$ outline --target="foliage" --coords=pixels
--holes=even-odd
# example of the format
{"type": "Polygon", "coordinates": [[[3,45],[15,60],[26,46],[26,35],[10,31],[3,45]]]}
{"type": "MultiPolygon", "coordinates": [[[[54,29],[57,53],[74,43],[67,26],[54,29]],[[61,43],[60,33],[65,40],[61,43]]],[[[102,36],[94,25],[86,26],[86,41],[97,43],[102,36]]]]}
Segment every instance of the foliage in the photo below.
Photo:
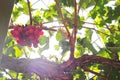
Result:
{"type": "MultiPolygon", "coordinates": [[[[111,59],[112,60],[119,60],[120,52],[120,16],[120,1],[118,0],[114,1],[110,0],[78,0],[77,4],[78,10],[76,11],[77,17],[77,31],[76,35],[74,55],[76,59],[81,57],[82,55],[86,54],[91,55],[95,55],[111,59]],[[89,13],[84,15],[85,14],[80,14],[85,12],[89,9],[89,13]],[[111,2],[113,3],[115,4],[111,4],[111,2]]],[[[30,7],[31,9],[32,17],[33,21],[32,25],[38,26],[43,29],[44,33],[44,35],[39,38],[39,42],[37,48],[28,47],[19,45],[10,33],[11,29],[9,29],[9,31],[7,35],[6,41],[3,53],[7,55],[19,58],[24,56],[28,58],[31,54],[39,54],[41,58],[45,58],[45,50],[50,50],[54,48],[54,52],[55,51],[59,52],[57,53],[52,54],[52,52],[48,52],[47,57],[50,60],[54,59],[56,63],[57,62],[60,63],[64,62],[67,58],[66,57],[70,56],[71,52],[71,42],[73,42],[68,39],[71,37],[67,31],[67,29],[70,33],[71,36],[74,32],[75,26],[74,22],[75,10],[74,0],[58,0],[60,4],[61,8],[62,16],[60,15],[60,11],[58,7],[55,2],[49,5],[47,5],[47,9],[43,8],[37,9],[33,8],[35,4],[31,3],[30,7]],[[50,26],[49,23],[53,24],[51,23],[58,22],[50,26]],[[53,55],[59,55],[63,56],[59,58],[59,57],[53,55]],[[62,22],[62,17],[66,20],[62,22]],[[66,22],[66,25],[64,25],[64,22],[66,22]],[[53,48],[50,48],[52,44],[53,48]],[[51,59],[51,56],[55,56],[53,57],[51,59]]],[[[103,75],[111,80],[120,80],[120,70],[114,68],[110,66],[100,64],[88,63],[90,64],[86,64],[86,66],[95,72],[96,72],[103,75]]],[[[18,18],[20,16],[24,14],[27,16],[30,16],[28,12],[29,12],[28,7],[28,3],[24,0],[16,0],[11,19],[11,23],[14,28],[14,23],[18,18]]],[[[91,74],[90,72],[80,68],[81,67],[77,67],[76,70],[70,72],[73,77],[73,80],[103,80],[103,77],[100,76],[96,74],[91,74]]],[[[1,73],[6,71],[2,70],[0,74],[0,79],[5,80],[6,78],[17,79],[25,80],[29,80],[29,76],[21,73],[13,72],[9,70],[7,71],[6,75],[10,77],[6,77],[1,73]]],[[[34,80],[38,79],[37,75],[34,74],[30,77],[34,80]]],[[[26,24],[29,25],[30,20],[28,20],[26,24]]],[[[40,1],[42,4],[42,0],[40,1]]],[[[19,25],[22,23],[18,23],[19,25]]]]}

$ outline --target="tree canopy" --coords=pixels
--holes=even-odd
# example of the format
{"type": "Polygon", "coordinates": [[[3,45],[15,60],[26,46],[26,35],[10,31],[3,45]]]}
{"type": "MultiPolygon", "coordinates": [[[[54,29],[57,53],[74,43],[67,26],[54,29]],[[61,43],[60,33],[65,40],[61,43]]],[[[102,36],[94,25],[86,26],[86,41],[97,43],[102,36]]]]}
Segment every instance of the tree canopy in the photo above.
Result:
{"type": "Polygon", "coordinates": [[[8,33],[5,41],[5,45],[3,51],[3,55],[2,60],[0,64],[1,68],[0,75],[0,79],[4,80],[8,79],[17,80],[120,80],[120,23],[120,0],[49,0],[46,2],[48,0],[15,0],[14,7],[11,16],[8,33]],[[17,23],[17,21],[22,15],[21,21],[25,21],[25,23],[17,23]]]}

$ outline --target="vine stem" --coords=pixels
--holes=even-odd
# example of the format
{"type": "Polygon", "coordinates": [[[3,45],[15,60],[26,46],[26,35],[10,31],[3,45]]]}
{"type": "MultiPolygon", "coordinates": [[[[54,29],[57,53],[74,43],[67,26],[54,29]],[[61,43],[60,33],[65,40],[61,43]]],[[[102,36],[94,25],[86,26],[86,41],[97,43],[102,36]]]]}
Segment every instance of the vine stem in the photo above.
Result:
{"type": "Polygon", "coordinates": [[[30,2],[31,1],[27,0],[28,6],[29,15],[30,19],[30,25],[32,25],[32,16],[30,6],[30,2]]]}
{"type": "Polygon", "coordinates": [[[55,0],[58,10],[59,13],[62,19],[62,22],[64,25],[68,34],[68,35],[70,42],[70,47],[71,45],[70,52],[71,50],[70,59],[68,60],[73,60],[74,58],[74,51],[76,38],[77,28],[77,5],[76,0],[73,0],[74,4],[74,13],[75,11],[74,16],[74,27],[72,33],[72,35],[70,35],[70,33],[67,27],[66,21],[63,16],[60,5],[58,0],[55,0]]]}
{"type": "Polygon", "coordinates": [[[72,60],[74,57],[74,51],[76,38],[77,28],[77,5],[76,0],[73,0],[74,4],[74,27],[72,33],[72,37],[70,39],[71,50],[70,48],[71,52],[70,59],[72,60]]]}
{"type": "Polygon", "coordinates": [[[76,0],[72,0],[74,1],[74,26],[73,33],[74,43],[76,39],[77,27],[77,5],[76,0]]]}
{"type": "Polygon", "coordinates": [[[63,16],[60,5],[58,0],[55,0],[57,8],[58,8],[58,11],[61,17],[62,21],[62,22],[64,25],[68,35],[68,37],[70,37],[70,33],[67,27],[66,21],[63,16]]]}

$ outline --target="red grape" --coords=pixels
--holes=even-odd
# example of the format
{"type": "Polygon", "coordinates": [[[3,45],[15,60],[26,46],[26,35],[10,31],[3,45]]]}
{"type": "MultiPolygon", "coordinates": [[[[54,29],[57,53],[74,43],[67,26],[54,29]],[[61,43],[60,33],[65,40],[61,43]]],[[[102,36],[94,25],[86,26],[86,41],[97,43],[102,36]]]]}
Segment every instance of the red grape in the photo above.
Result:
{"type": "Polygon", "coordinates": [[[27,46],[31,47],[33,44],[33,47],[38,47],[39,39],[40,36],[44,34],[43,33],[42,28],[36,28],[36,26],[29,25],[24,27],[22,26],[16,25],[18,26],[14,26],[13,30],[11,32],[12,36],[16,39],[17,43],[23,46],[27,46]]]}

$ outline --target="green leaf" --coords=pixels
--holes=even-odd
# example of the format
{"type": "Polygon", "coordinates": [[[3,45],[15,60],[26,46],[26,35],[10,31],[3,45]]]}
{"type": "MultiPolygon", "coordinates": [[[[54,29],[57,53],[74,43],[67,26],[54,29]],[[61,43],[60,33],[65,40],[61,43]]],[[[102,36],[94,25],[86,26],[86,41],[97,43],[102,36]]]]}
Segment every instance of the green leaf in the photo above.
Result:
{"type": "Polygon", "coordinates": [[[45,50],[48,49],[49,49],[49,42],[48,42],[40,49],[40,53],[45,50]]]}
{"type": "Polygon", "coordinates": [[[59,44],[61,47],[63,51],[62,50],[62,54],[64,54],[70,49],[70,45],[68,41],[64,41],[64,40],[59,43],[59,44]]]}
{"type": "Polygon", "coordinates": [[[80,0],[80,2],[79,3],[81,8],[85,9],[91,6],[95,5],[95,4],[94,0],[80,0]]]}
{"type": "Polygon", "coordinates": [[[115,4],[117,5],[120,5],[120,0],[115,0],[115,4]]]}
{"type": "Polygon", "coordinates": [[[92,51],[93,54],[96,54],[98,52],[96,50],[88,39],[86,37],[82,39],[80,43],[84,48],[88,48],[91,52],[92,51]]]}
{"type": "Polygon", "coordinates": [[[49,37],[44,36],[40,36],[39,43],[40,41],[40,45],[43,45],[49,42],[49,37]]]}
{"type": "Polygon", "coordinates": [[[56,51],[57,50],[58,52],[59,48],[59,45],[55,45],[54,47],[56,51]]]}
{"type": "Polygon", "coordinates": [[[3,75],[4,74],[0,73],[0,77],[3,77],[3,75]]]}
{"type": "Polygon", "coordinates": [[[69,7],[73,6],[73,0],[59,0],[61,4],[61,5],[69,7]]]}
{"type": "Polygon", "coordinates": [[[78,55],[79,54],[78,56],[75,57],[79,57],[83,55],[85,51],[85,48],[79,43],[77,43],[76,47],[77,51],[79,51],[78,55]]]}
{"type": "Polygon", "coordinates": [[[86,32],[85,36],[86,34],[87,36],[87,38],[90,42],[93,34],[93,30],[89,29],[87,29],[86,32]]]}
{"type": "Polygon", "coordinates": [[[5,48],[10,47],[14,45],[14,41],[12,37],[9,35],[8,37],[7,35],[5,42],[5,47],[7,47],[5,48]]]}
{"type": "Polygon", "coordinates": [[[94,23],[98,25],[103,27],[105,25],[105,21],[101,18],[103,17],[97,16],[96,17],[94,21],[94,23]]]}
{"type": "Polygon", "coordinates": [[[78,67],[77,68],[75,72],[74,79],[75,80],[85,80],[86,78],[84,71],[82,70],[78,67]]]}
{"type": "MultiPolygon", "coordinates": [[[[28,6],[26,1],[24,0],[22,0],[20,1],[21,7],[23,10],[24,15],[25,14],[29,14],[28,6]]],[[[31,8],[31,5],[30,6],[31,8]]]]}
{"type": "Polygon", "coordinates": [[[80,50],[76,50],[74,53],[74,57],[77,58],[81,57],[81,55],[80,50]]]}
{"type": "Polygon", "coordinates": [[[94,9],[91,11],[90,12],[88,15],[90,17],[94,19],[96,18],[97,14],[97,13],[94,9]]]}
{"type": "Polygon", "coordinates": [[[84,20],[85,20],[84,16],[80,16],[80,18],[78,15],[78,20],[77,25],[78,23],[78,29],[82,29],[82,25],[84,24],[84,20]]]}
{"type": "MultiPolygon", "coordinates": [[[[5,54],[10,55],[8,54],[13,54],[11,55],[15,54],[15,52],[13,48],[14,47],[10,47],[6,50],[5,54]]],[[[14,56],[15,58],[15,55],[14,56]]]]}
{"type": "Polygon", "coordinates": [[[15,55],[17,58],[22,56],[22,52],[20,48],[17,46],[12,47],[14,48],[15,54],[15,55]]]}
{"type": "Polygon", "coordinates": [[[39,23],[43,21],[43,19],[39,16],[33,16],[33,19],[38,22],[39,22],[39,23]]]}
{"type": "Polygon", "coordinates": [[[45,10],[44,11],[43,15],[44,19],[48,20],[49,21],[53,21],[54,17],[57,17],[58,15],[58,13],[57,8],[55,4],[51,4],[49,7],[49,9],[45,10]]]}
{"type": "Polygon", "coordinates": [[[11,71],[7,72],[14,78],[16,77],[17,72],[11,71]]]}
{"type": "Polygon", "coordinates": [[[109,53],[106,49],[102,48],[101,48],[97,55],[102,57],[111,58],[111,54],[110,56],[109,53]]]}
{"type": "Polygon", "coordinates": [[[40,53],[45,50],[48,49],[49,49],[49,37],[43,36],[41,36],[40,43],[40,44],[43,46],[39,48],[39,53],[40,53]]]}
{"type": "Polygon", "coordinates": [[[15,4],[17,4],[19,1],[20,0],[15,0],[15,4]]]}
{"type": "Polygon", "coordinates": [[[60,31],[58,31],[56,35],[56,40],[59,41],[63,40],[63,37],[60,31]]]}

